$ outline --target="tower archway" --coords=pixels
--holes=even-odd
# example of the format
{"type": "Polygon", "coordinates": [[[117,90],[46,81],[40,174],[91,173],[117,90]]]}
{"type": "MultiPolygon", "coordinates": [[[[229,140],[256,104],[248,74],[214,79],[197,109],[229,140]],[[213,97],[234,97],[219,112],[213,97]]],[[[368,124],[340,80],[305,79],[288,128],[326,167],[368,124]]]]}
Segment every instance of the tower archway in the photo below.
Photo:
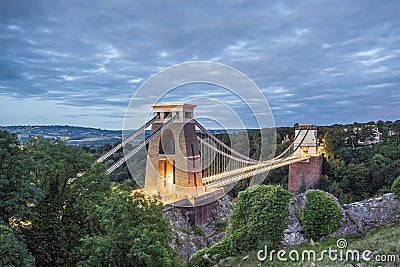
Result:
{"type": "Polygon", "coordinates": [[[172,155],[176,154],[175,153],[175,142],[173,134],[171,130],[169,129],[165,129],[162,133],[159,143],[159,154],[172,155]]]}

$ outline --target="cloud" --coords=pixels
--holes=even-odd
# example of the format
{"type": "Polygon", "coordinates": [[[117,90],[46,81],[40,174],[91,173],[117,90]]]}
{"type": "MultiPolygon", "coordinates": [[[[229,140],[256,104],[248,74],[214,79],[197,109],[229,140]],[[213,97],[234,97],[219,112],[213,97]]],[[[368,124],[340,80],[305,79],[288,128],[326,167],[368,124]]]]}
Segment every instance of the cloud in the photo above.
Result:
{"type": "Polygon", "coordinates": [[[66,81],[73,81],[78,80],[84,78],[81,76],[73,76],[65,75],[61,75],[61,78],[65,80],[66,81]]]}
{"type": "Polygon", "coordinates": [[[359,57],[369,57],[377,55],[379,52],[383,50],[383,48],[376,48],[372,49],[365,51],[358,52],[354,54],[354,56],[359,57]]]}
{"type": "MultiPolygon", "coordinates": [[[[101,106],[122,111],[138,86],[158,71],[171,65],[193,60],[213,60],[233,66],[253,79],[262,90],[276,114],[275,121],[280,125],[293,125],[301,116],[303,121],[319,124],[359,120],[367,120],[375,114],[384,114],[386,119],[397,119],[400,115],[398,109],[400,98],[395,89],[399,85],[400,55],[398,47],[400,40],[400,22],[397,18],[400,8],[399,1],[370,2],[326,1],[255,1],[251,5],[243,1],[160,2],[156,1],[111,1],[101,0],[94,3],[82,1],[60,1],[51,5],[39,0],[0,0],[0,42],[2,46],[2,56],[0,60],[0,92],[7,100],[36,98],[55,102],[75,115],[79,112],[85,113],[87,109],[101,106]],[[373,113],[361,108],[376,106],[373,113]],[[349,105],[340,104],[351,100],[349,105]]],[[[95,126],[105,128],[120,125],[123,114],[106,120],[108,124],[102,124],[101,119],[107,112],[101,111],[95,126]]],[[[217,97],[219,92],[213,92],[206,95],[217,97]]],[[[33,119],[26,123],[36,123],[33,119]]],[[[194,89],[190,94],[197,95],[194,89]]],[[[236,99],[230,99],[234,105],[236,99]]]]}
{"type": "Polygon", "coordinates": [[[362,64],[369,66],[374,65],[381,62],[385,61],[389,59],[394,58],[394,55],[387,55],[389,56],[376,57],[366,60],[364,60],[358,61],[362,64]]]}
{"type": "Polygon", "coordinates": [[[133,84],[139,83],[144,80],[142,79],[144,78],[133,78],[135,79],[131,79],[127,82],[131,83],[135,83],[133,84]]]}
{"type": "Polygon", "coordinates": [[[22,28],[20,26],[16,25],[8,25],[8,29],[12,30],[10,31],[23,32],[22,28]]]}

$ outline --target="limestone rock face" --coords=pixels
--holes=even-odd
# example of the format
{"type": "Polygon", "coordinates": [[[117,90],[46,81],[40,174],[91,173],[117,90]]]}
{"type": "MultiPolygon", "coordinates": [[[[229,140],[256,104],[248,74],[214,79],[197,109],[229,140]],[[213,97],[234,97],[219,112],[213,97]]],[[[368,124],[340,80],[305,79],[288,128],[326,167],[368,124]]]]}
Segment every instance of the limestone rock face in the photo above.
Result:
{"type": "Polygon", "coordinates": [[[204,225],[192,227],[189,223],[188,218],[185,211],[178,208],[165,210],[164,213],[164,217],[170,221],[172,228],[173,237],[170,243],[173,249],[177,249],[180,257],[183,259],[187,259],[199,250],[211,246],[221,240],[225,235],[225,230],[218,227],[214,227],[218,224],[226,224],[227,220],[232,211],[232,203],[227,195],[218,200],[214,208],[212,209],[210,218],[204,225]]]}
{"type": "MultiPolygon", "coordinates": [[[[381,197],[375,198],[353,203],[340,205],[340,204],[336,197],[329,193],[325,192],[323,193],[332,199],[337,205],[342,214],[342,218],[339,229],[332,234],[332,237],[339,237],[347,235],[352,235],[361,234],[384,225],[388,225],[400,221],[400,202],[394,199],[392,193],[386,194],[381,197]]],[[[307,190],[306,192],[292,197],[289,206],[289,210],[288,223],[287,227],[284,231],[284,237],[282,241],[282,247],[292,247],[308,241],[304,235],[302,227],[298,216],[303,212],[307,194],[312,190],[307,190]]]]}
{"type": "MultiPolygon", "coordinates": [[[[391,224],[400,221],[400,202],[394,199],[392,193],[390,193],[377,198],[369,199],[358,202],[347,204],[342,205],[346,215],[352,224],[351,226],[354,228],[353,232],[358,233],[364,233],[381,226],[391,224]]],[[[339,235],[343,235],[347,234],[346,230],[350,229],[350,225],[344,225],[349,227],[344,229],[343,225],[338,231],[337,234],[339,235]]]]}
{"type": "Polygon", "coordinates": [[[288,222],[287,227],[284,231],[284,237],[282,243],[283,247],[292,247],[302,243],[307,242],[307,240],[304,236],[302,227],[300,221],[298,217],[300,212],[304,209],[305,199],[306,194],[301,194],[296,196],[295,196],[290,200],[288,222]]]}
{"type": "MultiPolygon", "coordinates": [[[[212,211],[210,219],[204,224],[200,226],[193,227],[188,223],[188,219],[184,212],[177,209],[171,209],[164,212],[164,217],[170,221],[173,229],[173,238],[170,243],[172,247],[177,249],[181,258],[187,259],[197,251],[206,247],[209,247],[221,240],[225,235],[225,230],[215,226],[219,224],[226,225],[229,216],[232,212],[232,204],[228,196],[226,196],[218,200],[212,211]]],[[[364,233],[381,226],[395,223],[400,221],[400,201],[395,200],[392,194],[386,194],[381,197],[375,198],[353,203],[340,205],[336,197],[329,193],[325,192],[324,194],[332,199],[338,206],[342,214],[342,218],[339,229],[332,234],[332,237],[339,237],[347,235],[352,235],[364,233]]],[[[304,235],[302,226],[298,216],[302,213],[306,200],[306,196],[312,190],[308,190],[301,194],[293,196],[289,204],[289,214],[282,244],[283,247],[293,247],[309,241],[304,235]]]]}

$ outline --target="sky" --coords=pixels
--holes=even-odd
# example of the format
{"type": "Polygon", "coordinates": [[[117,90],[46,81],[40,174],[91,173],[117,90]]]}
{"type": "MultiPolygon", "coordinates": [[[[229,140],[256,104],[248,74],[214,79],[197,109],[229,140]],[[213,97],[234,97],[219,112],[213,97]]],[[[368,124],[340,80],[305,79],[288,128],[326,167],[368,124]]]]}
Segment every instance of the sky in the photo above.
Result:
{"type": "MultiPolygon", "coordinates": [[[[320,125],[400,119],[400,18],[400,1],[350,1],[344,0],[324,1],[144,1],[100,0],[96,1],[52,0],[1,0],[0,8],[0,125],[72,125],[121,130],[125,113],[135,91],[148,79],[160,71],[173,65],[193,61],[211,61],[228,65],[247,75],[260,89],[267,100],[277,126],[292,126],[295,122],[320,125]]],[[[216,95],[217,89],[205,85],[200,93],[206,98],[216,95]]],[[[245,113],[240,105],[235,106],[235,99],[227,97],[238,114],[245,113]]],[[[185,93],[192,94],[190,87],[185,93]]],[[[173,94],[168,99],[174,101],[173,94]]]]}

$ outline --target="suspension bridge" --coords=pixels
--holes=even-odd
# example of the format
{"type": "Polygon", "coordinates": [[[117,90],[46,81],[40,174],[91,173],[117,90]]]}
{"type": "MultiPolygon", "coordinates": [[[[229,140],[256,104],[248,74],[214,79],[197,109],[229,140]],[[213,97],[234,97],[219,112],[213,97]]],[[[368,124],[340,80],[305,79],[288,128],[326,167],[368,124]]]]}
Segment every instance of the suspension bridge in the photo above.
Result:
{"type": "Polygon", "coordinates": [[[227,187],[231,187],[238,182],[286,165],[291,165],[293,170],[289,169],[289,191],[295,192],[299,190],[302,185],[311,185],[319,178],[322,160],[314,160],[320,157],[321,151],[318,147],[316,127],[309,125],[299,125],[295,130],[295,136],[292,143],[280,154],[268,160],[259,160],[251,158],[247,155],[232,148],[217,138],[194,118],[194,105],[182,104],[153,105],[154,116],[147,122],[119,144],[95,161],[101,163],[127,144],[131,144],[131,149],[125,152],[125,156],[107,169],[107,174],[110,174],[140,151],[147,148],[147,156],[146,171],[144,179],[144,190],[159,197],[166,204],[176,204],[180,206],[200,206],[208,204],[222,195],[227,187]],[[150,135],[140,142],[131,142],[136,138],[144,133],[151,125],[150,135]]]}

